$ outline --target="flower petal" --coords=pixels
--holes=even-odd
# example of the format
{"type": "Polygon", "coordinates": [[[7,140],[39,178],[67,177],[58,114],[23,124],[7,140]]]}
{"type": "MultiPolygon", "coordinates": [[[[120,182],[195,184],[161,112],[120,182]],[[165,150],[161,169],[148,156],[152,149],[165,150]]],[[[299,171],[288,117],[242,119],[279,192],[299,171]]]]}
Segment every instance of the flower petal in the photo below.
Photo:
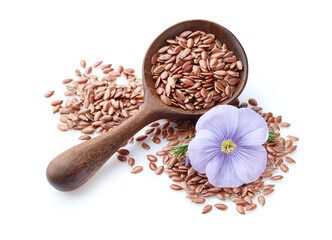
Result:
{"type": "Polygon", "coordinates": [[[190,163],[197,172],[201,173],[205,173],[206,166],[211,159],[217,154],[222,151],[221,150],[221,139],[219,139],[217,135],[212,132],[205,129],[201,129],[196,133],[196,137],[192,140],[191,141],[188,146],[188,156],[190,160],[190,163]]]}
{"type": "Polygon", "coordinates": [[[264,119],[257,113],[251,109],[247,108],[240,108],[239,111],[238,127],[233,139],[234,139],[236,145],[247,146],[254,146],[263,144],[268,139],[268,135],[269,131],[266,123],[264,119]]]}
{"type": "Polygon", "coordinates": [[[259,145],[260,146],[243,146],[235,148],[234,152],[230,154],[232,158],[233,165],[237,176],[245,183],[249,183],[254,181],[258,179],[262,174],[266,168],[267,158],[267,151],[263,146],[259,145]]]}
{"type": "Polygon", "coordinates": [[[185,166],[189,168],[191,165],[190,160],[188,156],[185,156],[185,166]]]}
{"type": "Polygon", "coordinates": [[[201,116],[198,121],[196,125],[196,131],[201,131],[199,130],[206,129],[212,131],[220,137],[223,141],[231,138],[236,131],[238,122],[239,109],[233,106],[229,105],[220,105],[213,108],[201,116]]]}
{"type": "Polygon", "coordinates": [[[243,180],[239,178],[236,172],[235,166],[234,166],[232,157],[230,156],[233,154],[221,153],[216,156],[207,164],[206,169],[206,175],[208,179],[208,180],[212,185],[216,187],[220,187],[231,188],[240,186],[243,184],[243,180]]]}

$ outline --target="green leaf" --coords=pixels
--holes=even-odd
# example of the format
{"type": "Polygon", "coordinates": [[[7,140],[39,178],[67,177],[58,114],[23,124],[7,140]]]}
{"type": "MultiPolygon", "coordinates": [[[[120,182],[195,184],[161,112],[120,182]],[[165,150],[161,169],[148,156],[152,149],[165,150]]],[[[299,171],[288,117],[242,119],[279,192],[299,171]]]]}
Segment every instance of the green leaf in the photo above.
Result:
{"type": "MultiPolygon", "coordinates": [[[[181,144],[183,145],[179,145],[172,149],[170,150],[173,151],[175,156],[182,156],[180,155],[184,156],[188,155],[188,144],[181,144]]],[[[195,134],[191,135],[191,138],[187,139],[178,140],[181,141],[191,141],[195,136],[195,134]]]]}
{"type": "Polygon", "coordinates": [[[188,150],[188,144],[182,144],[184,145],[179,145],[176,147],[170,150],[173,151],[175,156],[180,156],[178,155],[186,154],[186,153],[188,150]]]}
{"type": "Polygon", "coordinates": [[[268,140],[270,142],[274,142],[275,137],[276,139],[276,135],[273,131],[269,131],[269,135],[268,140]]]}

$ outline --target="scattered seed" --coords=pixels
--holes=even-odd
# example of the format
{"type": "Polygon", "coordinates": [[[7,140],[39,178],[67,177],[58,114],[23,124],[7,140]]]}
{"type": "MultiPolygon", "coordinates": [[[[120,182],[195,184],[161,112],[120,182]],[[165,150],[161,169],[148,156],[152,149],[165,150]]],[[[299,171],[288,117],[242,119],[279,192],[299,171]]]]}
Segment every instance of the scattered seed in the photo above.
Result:
{"type": "Polygon", "coordinates": [[[246,211],[251,211],[257,208],[257,204],[250,204],[250,205],[246,207],[246,211]]]}
{"type": "Polygon", "coordinates": [[[129,153],[129,150],[125,149],[119,149],[117,152],[121,155],[125,155],[123,156],[129,155],[130,151],[129,153]]]}
{"type": "Polygon", "coordinates": [[[122,162],[126,162],[127,160],[127,158],[126,157],[122,155],[118,155],[117,158],[117,159],[122,162]]]}
{"type": "Polygon", "coordinates": [[[256,100],[254,98],[250,98],[248,101],[249,104],[253,106],[257,106],[258,105],[256,100]]]}
{"type": "Polygon", "coordinates": [[[212,205],[208,205],[204,206],[204,207],[202,211],[202,215],[203,214],[209,213],[212,209],[212,205]]]}
{"type": "Polygon", "coordinates": [[[150,124],[149,123],[149,127],[157,127],[161,124],[158,122],[154,122],[150,124]]]}
{"type": "Polygon", "coordinates": [[[277,175],[270,178],[272,180],[279,180],[283,179],[283,176],[279,175],[277,175]]]}
{"type": "Polygon", "coordinates": [[[274,190],[275,189],[270,189],[262,191],[263,196],[264,195],[268,195],[271,194],[274,190]]]}
{"type": "Polygon", "coordinates": [[[280,125],[282,127],[289,127],[292,125],[289,123],[285,122],[281,122],[280,125]]]}
{"type": "Polygon", "coordinates": [[[280,163],[280,168],[284,173],[285,171],[285,173],[289,171],[289,170],[288,166],[282,163],[281,165],[280,163]]]}
{"type": "Polygon", "coordinates": [[[129,158],[128,161],[129,166],[133,167],[135,164],[135,159],[133,158],[129,158]]]}
{"type": "Polygon", "coordinates": [[[236,205],[236,209],[240,214],[245,215],[245,210],[243,206],[241,205],[236,205]]]}
{"type": "Polygon", "coordinates": [[[153,155],[148,155],[146,156],[147,158],[150,162],[157,162],[158,159],[156,159],[158,158],[153,155]]]}
{"type": "Polygon", "coordinates": [[[158,169],[155,170],[155,174],[158,175],[162,174],[164,170],[164,166],[160,166],[156,168],[158,169]]]}
{"type": "Polygon", "coordinates": [[[61,105],[63,102],[63,100],[55,100],[51,102],[51,105],[54,106],[61,105]]]}
{"type": "Polygon", "coordinates": [[[59,124],[57,125],[59,130],[64,131],[68,131],[68,126],[63,124],[59,124]]]}
{"type": "Polygon", "coordinates": [[[44,92],[44,97],[47,98],[51,97],[54,93],[56,91],[49,91],[45,93],[44,92]]]}
{"type": "Polygon", "coordinates": [[[144,141],[147,137],[147,135],[143,135],[136,137],[136,139],[134,140],[139,141],[144,141]]]}
{"type": "Polygon", "coordinates": [[[224,211],[228,209],[227,205],[220,203],[213,205],[218,209],[224,211]]]}
{"type": "Polygon", "coordinates": [[[131,173],[135,174],[139,173],[143,171],[143,167],[141,166],[138,166],[134,167],[131,171],[131,173]]]}
{"type": "Polygon", "coordinates": [[[86,64],[85,60],[81,60],[80,62],[80,66],[83,68],[87,67],[86,66],[86,64]]]}
{"type": "Polygon", "coordinates": [[[146,143],[142,142],[144,143],[141,143],[142,148],[146,150],[149,150],[150,148],[150,146],[146,143]]]}
{"type": "Polygon", "coordinates": [[[171,183],[170,188],[177,191],[182,190],[182,187],[176,184],[172,184],[171,183]]]}
{"type": "Polygon", "coordinates": [[[153,171],[155,171],[157,168],[156,164],[154,162],[150,162],[149,164],[149,168],[153,171]]]}
{"type": "Polygon", "coordinates": [[[262,206],[266,205],[265,204],[265,200],[264,196],[259,196],[258,199],[259,204],[262,206]]]}
{"type": "Polygon", "coordinates": [[[299,138],[294,136],[288,135],[287,136],[288,138],[293,141],[299,141],[299,138]]]}
{"type": "Polygon", "coordinates": [[[192,200],[192,202],[197,204],[201,204],[205,202],[205,199],[203,198],[196,198],[192,200]]]}
{"type": "Polygon", "coordinates": [[[287,161],[289,163],[296,163],[294,159],[288,156],[286,156],[284,157],[285,161],[287,161]]]}
{"type": "Polygon", "coordinates": [[[160,138],[159,138],[156,136],[155,135],[152,139],[153,142],[157,144],[159,144],[161,142],[160,138]]]}
{"type": "Polygon", "coordinates": [[[79,137],[79,140],[90,140],[91,138],[91,136],[87,135],[83,135],[79,137]]]}
{"type": "Polygon", "coordinates": [[[96,68],[102,64],[102,61],[99,61],[94,64],[93,65],[94,68],[96,68]]]}

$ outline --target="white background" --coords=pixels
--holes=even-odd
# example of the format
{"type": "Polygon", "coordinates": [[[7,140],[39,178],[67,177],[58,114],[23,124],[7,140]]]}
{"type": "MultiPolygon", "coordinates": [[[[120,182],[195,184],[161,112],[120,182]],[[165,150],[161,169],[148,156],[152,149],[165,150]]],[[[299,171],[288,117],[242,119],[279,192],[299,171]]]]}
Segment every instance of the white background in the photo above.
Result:
{"type": "MultiPolygon", "coordinates": [[[[302,238],[331,239],[331,150],[331,63],[332,46],[331,27],[331,8],[327,1],[124,1],[0,1],[0,39],[1,113],[0,218],[0,239],[206,239],[284,239],[302,238]],[[137,144],[129,148],[138,163],[144,166],[145,170],[137,175],[130,174],[130,166],[113,158],[85,185],[76,191],[64,193],[56,191],[48,183],[45,176],[46,167],[51,159],[66,149],[79,143],[77,132],[60,132],[57,128],[59,115],[52,115],[51,101],[61,97],[65,89],[61,83],[62,79],[73,77],[80,60],[84,59],[90,64],[100,60],[111,63],[116,67],[121,64],[135,69],[140,77],[144,53],[152,40],[166,28],[178,22],[190,19],[205,19],[217,22],[232,31],[242,44],[247,54],[249,62],[249,77],[247,86],[242,95],[242,101],[254,96],[264,110],[274,112],[293,125],[282,134],[291,134],[300,137],[298,152],[292,155],[297,162],[277,185],[274,193],[267,197],[266,205],[244,216],[237,213],[233,204],[228,202],[229,209],[224,212],[215,210],[205,216],[200,213],[203,206],[194,204],[185,198],[185,192],[175,192],[169,188],[171,182],[166,175],[157,176],[149,170],[144,151],[137,144]],[[43,93],[49,90],[56,90],[55,96],[50,99],[43,98],[43,93]]],[[[161,146],[154,146],[150,153],[155,153],[161,146]]]]}

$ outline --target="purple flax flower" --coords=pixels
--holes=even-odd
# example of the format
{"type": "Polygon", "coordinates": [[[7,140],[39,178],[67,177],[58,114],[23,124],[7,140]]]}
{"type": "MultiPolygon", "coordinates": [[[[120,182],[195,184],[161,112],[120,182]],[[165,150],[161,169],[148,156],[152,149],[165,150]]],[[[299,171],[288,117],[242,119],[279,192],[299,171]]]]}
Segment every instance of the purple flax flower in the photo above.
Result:
{"type": "Polygon", "coordinates": [[[216,187],[238,187],[245,183],[249,183],[258,179],[265,170],[267,161],[267,153],[265,149],[262,145],[268,138],[269,131],[266,123],[260,115],[251,109],[245,108],[238,108],[228,105],[222,105],[215,107],[200,117],[196,125],[196,137],[189,143],[188,150],[190,163],[197,172],[201,173],[205,173],[210,183],[216,187]]]}
{"type": "Polygon", "coordinates": [[[188,156],[185,156],[185,165],[186,167],[190,167],[191,165],[190,160],[188,156]]]}

